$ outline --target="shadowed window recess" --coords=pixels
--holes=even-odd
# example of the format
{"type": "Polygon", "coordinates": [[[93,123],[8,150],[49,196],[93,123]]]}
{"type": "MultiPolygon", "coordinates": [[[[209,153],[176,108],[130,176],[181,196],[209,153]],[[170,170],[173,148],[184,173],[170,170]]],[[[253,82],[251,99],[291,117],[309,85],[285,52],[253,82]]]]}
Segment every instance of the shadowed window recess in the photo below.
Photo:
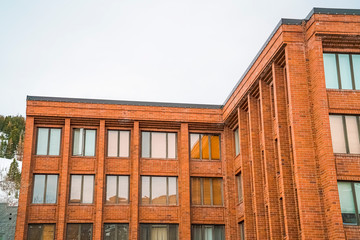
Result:
{"type": "Polygon", "coordinates": [[[93,228],[92,230],[93,226],[92,224],[86,224],[67,224],[66,239],[67,240],[92,240],[93,228]]]}
{"type": "Polygon", "coordinates": [[[225,240],[225,233],[224,226],[222,225],[192,225],[192,240],[225,240]]]}
{"type": "Polygon", "coordinates": [[[29,224],[28,229],[28,236],[27,240],[40,240],[38,239],[45,240],[54,240],[55,238],[55,224],[29,224]]]}
{"type": "Polygon", "coordinates": [[[104,240],[128,240],[129,230],[128,224],[104,224],[104,240]]]}
{"type": "Polygon", "coordinates": [[[178,240],[178,225],[176,224],[140,224],[140,240],[178,240]]]}

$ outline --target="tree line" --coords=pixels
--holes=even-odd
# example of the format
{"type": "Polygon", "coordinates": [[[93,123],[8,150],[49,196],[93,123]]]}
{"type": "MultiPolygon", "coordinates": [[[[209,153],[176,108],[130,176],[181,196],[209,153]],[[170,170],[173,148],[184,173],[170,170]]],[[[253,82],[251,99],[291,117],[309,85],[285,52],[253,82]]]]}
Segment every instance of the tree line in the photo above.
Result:
{"type": "Polygon", "coordinates": [[[3,117],[5,116],[0,115],[0,158],[4,158],[11,159],[17,156],[17,159],[21,161],[22,159],[24,142],[25,124],[25,119],[21,115],[13,116],[9,116],[3,117]]]}

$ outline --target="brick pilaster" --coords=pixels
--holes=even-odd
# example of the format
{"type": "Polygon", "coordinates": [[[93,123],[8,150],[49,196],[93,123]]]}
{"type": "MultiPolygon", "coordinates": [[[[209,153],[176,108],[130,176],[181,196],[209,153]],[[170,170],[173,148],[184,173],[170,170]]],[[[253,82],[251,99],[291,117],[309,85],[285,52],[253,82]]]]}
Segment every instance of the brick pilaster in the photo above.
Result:
{"type": "Polygon", "coordinates": [[[140,158],[139,153],[140,155],[139,143],[140,145],[140,135],[139,122],[135,120],[132,133],[131,140],[131,164],[130,187],[131,185],[130,192],[130,212],[129,235],[129,239],[134,240],[138,240],[138,229],[139,211],[138,206],[139,208],[139,190],[140,186],[139,182],[140,180],[139,171],[140,165],[139,167],[140,158]]]}

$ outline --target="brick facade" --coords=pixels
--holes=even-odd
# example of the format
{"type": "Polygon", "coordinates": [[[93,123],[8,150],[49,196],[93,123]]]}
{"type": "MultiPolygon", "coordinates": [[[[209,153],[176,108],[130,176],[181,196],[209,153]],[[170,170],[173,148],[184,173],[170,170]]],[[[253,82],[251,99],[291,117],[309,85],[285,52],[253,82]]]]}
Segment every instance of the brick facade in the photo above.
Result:
{"type": "Polygon", "coordinates": [[[225,226],[225,239],[240,239],[240,222],[244,221],[245,239],[360,239],[360,226],[343,224],[337,184],[337,180],[360,181],[360,154],[334,154],[330,130],[329,114],[349,114],[360,115],[360,91],[326,89],[323,58],[323,52],[360,53],[360,10],[314,9],[305,20],[282,20],[247,71],[223,105],[204,105],[170,104],[34,97],[28,97],[27,104],[26,132],[21,187],[15,239],[26,239],[28,224],[43,223],[56,224],[56,239],[65,239],[67,223],[93,223],[93,239],[102,239],[104,223],[129,223],[129,239],[139,240],[140,223],[178,224],[179,239],[191,239],[191,224],[220,224],[225,226]],[[140,176],[178,176],[178,204],[174,206],[147,206],[141,204],[140,176]],[[168,131],[177,133],[177,159],[141,158],[141,131],[168,131]],[[190,177],[218,177],[223,179],[223,206],[191,206],[190,177]],[[189,133],[211,133],[220,134],[221,160],[191,160],[189,154],[189,133]],[[33,177],[39,173],[59,175],[57,204],[32,204],[33,177]],[[70,174],[91,174],[95,176],[94,204],[69,204],[70,174]],[[60,156],[37,156],[35,152],[37,127],[57,127],[62,129],[60,156]],[[129,205],[105,205],[106,175],[130,175],[129,205]],[[88,128],[97,130],[95,157],[72,157],[73,128],[88,128]],[[106,157],[108,129],[130,130],[130,158],[106,157]],[[238,202],[236,176],[240,172],[242,176],[243,199],[238,202]],[[239,128],[240,154],[235,157],[234,131],[239,128]]]}

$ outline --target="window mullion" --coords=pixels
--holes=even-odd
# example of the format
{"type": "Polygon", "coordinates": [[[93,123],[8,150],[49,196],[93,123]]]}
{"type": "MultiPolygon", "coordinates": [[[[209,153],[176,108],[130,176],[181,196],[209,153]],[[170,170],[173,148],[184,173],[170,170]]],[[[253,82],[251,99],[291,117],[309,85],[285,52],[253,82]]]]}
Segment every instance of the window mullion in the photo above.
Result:
{"type": "Polygon", "coordinates": [[[200,187],[201,201],[201,205],[203,205],[203,178],[200,178],[200,187]]]}
{"type": "Polygon", "coordinates": [[[119,185],[119,176],[116,176],[116,202],[118,205],[119,201],[119,191],[118,193],[119,185]]]}
{"type": "Polygon", "coordinates": [[[351,182],[351,185],[354,204],[356,217],[357,223],[358,226],[360,224],[359,220],[360,222],[359,215],[359,210],[357,206],[356,192],[355,191],[354,182],[351,182]]]}
{"type": "Polygon", "coordinates": [[[49,155],[50,144],[50,140],[51,130],[52,129],[48,128],[48,134],[47,149],[47,154],[45,155],[49,155]]]}
{"type": "Polygon", "coordinates": [[[82,136],[83,137],[82,146],[82,154],[80,155],[85,156],[85,148],[86,144],[85,146],[86,142],[85,144],[86,138],[86,131],[84,128],[82,136]]]}
{"type": "Polygon", "coordinates": [[[44,203],[46,203],[46,196],[47,182],[47,175],[45,175],[44,191],[43,202],[44,203]]]}
{"type": "Polygon", "coordinates": [[[121,156],[120,155],[120,143],[121,145],[120,140],[120,131],[117,131],[118,140],[117,151],[117,157],[121,156]]]}
{"type": "Polygon", "coordinates": [[[354,71],[352,58],[352,54],[349,54],[349,59],[350,69],[351,75],[352,85],[352,89],[355,90],[356,90],[355,81],[354,71]]]}
{"type": "Polygon", "coordinates": [[[211,151],[211,136],[213,136],[209,134],[207,135],[208,137],[208,144],[209,148],[208,146],[209,152],[209,160],[212,160],[211,151]]]}
{"type": "Polygon", "coordinates": [[[151,179],[149,179],[150,185],[149,183],[150,187],[149,191],[150,193],[149,194],[150,198],[150,202],[149,200],[150,204],[152,204],[152,176],[148,177],[151,179]]]}
{"type": "Polygon", "coordinates": [[[149,132],[150,137],[149,142],[149,157],[152,158],[152,132],[149,132]]]}
{"type": "Polygon", "coordinates": [[[202,134],[198,134],[199,138],[199,149],[200,155],[199,153],[200,159],[201,161],[202,159],[202,134]]]}
{"type": "Polygon", "coordinates": [[[338,79],[339,89],[342,89],[341,79],[340,68],[339,63],[338,54],[335,54],[336,60],[337,73],[338,79]]]}
{"type": "Polygon", "coordinates": [[[349,155],[350,151],[348,139],[347,129],[346,122],[346,118],[343,114],[342,116],[343,124],[344,137],[345,139],[346,153],[348,153],[349,155]]]}
{"type": "Polygon", "coordinates": [[[80,203],[84,202],[83,201],[83,189],[84,179],[84,175],[81,175],[81,189],[80,187],[81,190],[80,203]]]}
{"type": "Polygon", "coordinates": [[[166,205],[169,205],[169,177],[166,177],[166,205]]]}
{"type": "Polygon", "coordinates": [[[212,182],[213,178],[210,178],[210,195],[211,205],[214,205],[213,200],[213,180],[212,182]]]}

